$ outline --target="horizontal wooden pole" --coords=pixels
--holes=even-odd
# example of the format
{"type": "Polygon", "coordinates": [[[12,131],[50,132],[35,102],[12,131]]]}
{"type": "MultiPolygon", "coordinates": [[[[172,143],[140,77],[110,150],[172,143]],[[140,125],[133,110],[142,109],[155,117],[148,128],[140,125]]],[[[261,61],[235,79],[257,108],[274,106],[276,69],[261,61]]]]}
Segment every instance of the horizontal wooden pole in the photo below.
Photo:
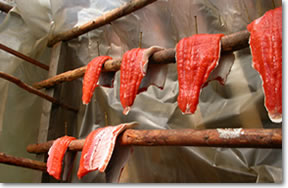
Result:
{"type": "Polygon", "coordinates": [[[0,10],[6,13],[8,13],[13,7],[5,3],[1,2],[0,3],[0,10]]]}
{"type": "MultiPolygon", "coordinates": [[[[5,153],[0,152],[0,163],[6,164],[9,165],[17,166],[26,168],[38,170],[46,172],[46,163],[40,161],[32,160],[27,158],[15,157],[10,155],[6,155],[5,153]]],[[[1,173],[6,173],[2,171],[1,173]]]]}
{"type": "MultiPolygon", "coordinates": [[[[37,89],[48,88],[60,83],[65,82],[71,81],[79,78],[82,77],[85,73],[87,67],[86,66],[78,68],[62,73],[55,76],[39,82],[33,84],[33,87],[37,89]]],[[[226,53],[245,48],[249,46],[248,43],[250,34],[246,29],[245,31],[241,31],[233,34],[224,36],[221,41],[222,47],[222,53],[226,53]]],[[[156,64],[162,64],[175,63],[175,49],[171,48],[163,50],[154,53],[149,59],[149,63],[156,64]]],[[[105,72],[113,71],[117,71],[120,69],[121,63],[121,59],[112,59],[114,60],[109,60],[104,63],[103,70],[105,72]]]]}
{"type": "Polygon", "coordinates": [[[50,96],[45,94],[30,86],[24,83],[20,80],[11,75],[1,72],[0,73],[0,78],[6,79],[7,80],[15,84],[21,88],[29,92],[30,93],[34,94],[51,102],[62,107],[75,112],[78,112],[78,109],[75,108],[65,104],[50,96]]]}
{"type": "Polygon", "coordinates": [[[51,47],[55,44],[60,41],[65,41],[70,40],[88,32],[95,29],[110,23],[111,22],[115,20],[138,10],[156,1],[157,0],[133,0],[129,2],[104,14],[104,15],[100,16],[95,19],[88,22],[80,26],[78,26],[68,31],[63,32],[58,34],[50,40],[48,42],[48,46],[51,47]]]}
{"type": "Polygon", "coordinates": [[[153,130],[133,130],[131,129],[124,132],[122,137],[120,138],[123,145],[131,145],[154,146],[167,146],[204,146],[213,147],[254,148],[282,148],[282,129],[240,129],[211,129],[201,130],[189,129],[185,129],[153,130]]]}
{"type": "MultiPolygon", "coordinates": [[[[180,129],[140,130],[128,129],[123,132],[118,138],[121,145],[148,146],[190,146],[213,147],[245,148],[282,148],[282,129],[243,129],[208,129],[204,130],[190,129],[180,129]]],[[[31,153],[40,153],[47,152],[52,145],[53,144],[53,140],[45,143],[37,144],[32,144],[27,146],[27,151],[31,153]]],[[[85,140],[81,139],[82,140],[73,140],[69,146],[69,150],[76,151],[81,151],[83,147],[85,140]]]]}
{"type": "Polygon", "coordinates": [[[49,66],[46,65],[40,62],[25,55],[8,47],[0,43],[0,49],[1,49],[9,53],[26,61],[27,62],[28,62],[41,68],[48,71],[49,70],[49,66]]]}
{"type": "Polygon", "coordinates": [[[36,89],[50,88],[58,84],[65,82],[72,81],[79,78],[83,76],[86,70],[87,66],[85,66],[83,67],[77,68],[73,70],[68,71],[57,75],[42,81],[34,83],[32,86],[36,89]]]}

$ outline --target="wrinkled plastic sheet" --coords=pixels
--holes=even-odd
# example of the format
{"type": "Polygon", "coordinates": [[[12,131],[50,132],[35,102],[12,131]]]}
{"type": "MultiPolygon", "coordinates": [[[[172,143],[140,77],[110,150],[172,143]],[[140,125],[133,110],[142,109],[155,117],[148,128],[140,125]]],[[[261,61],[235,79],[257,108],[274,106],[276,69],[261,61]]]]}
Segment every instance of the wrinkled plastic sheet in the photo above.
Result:
{"type": "MultiPolygon", "coordinates": [[[[42,99],[21,89],[17,86],[1,78],[0,81],[0,151],[12,156],[29,158],[35,160],[37,156],[26,152],[26,147],[28,144],[37,142],[40,115],[42,110],[42,99]]],[[[13,8],[9,14],[0,13],[1,18],[0,33],[0,41],[2,44],[38,60],[46,65],[49,61],[50,57],[50,49],[46,47],[43,37],[36,37],[31,31],[32,28],[26,23],[22,16],[20,11],[16,8],[13,8]]],[[[47,77],[47,71],[43,70],[20,59],[0,49],[0,71],[10,74],[29,84],[39,81],[47,77]]],[[[39,182],[42,173],[38,171],[4,164],[0,164],[0,182],[39,182]]],[[[36,15],[30,19],[35,18],[36,15]]]]}
{"type": "MultiPolygon", "coordinates": [[[[81,105],[82,79],[59,85],[55,88],[55,95],[69,104],[75,105],[80,107],[78,114],[73,116],[64,110],[54,107],[50,117],[50,125],[47,139],[53,139],[63,135],[63,124],[68,121],[69,132],[79,138],[84,138],[93,130],[100,127],[135,121],[139,122],[137,129],[171,129],[194,128],[202,129],[215,128],[275,128],[283,125],[271,123],[264,107],[264,98],[261,80],[258,74],[251,66],[252,62],[249,48],[234,52],[235,62],[224,86],[216,82],[211,82],[202,91],[196,113],[192,115],[183,115],[177,106],[178,85],[176,64],[169,64],[165,85],[162,90],[154,86],[150,86],[148,90],[138,95],[128,115],[123,116],[119,95],[119,70],[116,74],[113,88],[97,87],[90,104],[86,106],[81,105]]],[[[146,48],[155,45],[167,48],[173,48],[181,38],[196,34],[194,16],[197,16],[198,33],[220,33],[229,34],[246,29],[246,25],[274,6],[281,6],[281,1],[271,1],[263,3],[259,0],[240,0],[236,1],[222,0],[213,1],[191,0],[158,1],[140,10],[102,27],[92,31],[68,42],[63,43],[60,58],[61,72],[85,65],[93,58],[98,55],[97,42],[100,43],[100,55],[109,55],[115,58],[121,57],[127,50],[138,47],[139,33],[142,32],[142,47],[146,48]]],[[[134,147],[134,151],[123,171],[120,182],[240,182],[282,182],[282,149],[276,149],[189,147],[164,147],[134,147]]],[[[17,1],[17,12],[8,15],[16,14],[30,30],[29,34],[37,37],[24,42],[22,38],[15,44],[22,45],[26,48],[32,44],[44,44],[46,40],[53,34],[68,30],[75,26],[80,25],[98,16],[123,4],[128,1],[65,0],[61,1],[53,0],[49,1],[36,1],[29,5],[21,1],[17,1]],[[36,14],[40,9],[44,14],[36,14]]],[[[85,176],[82,180],[78,180],[76,173],[78,169],[81,152],[78,152],[70,182],[105,182],[105,175],[97,172],[93,172],[85,176]]],[[[6,88],[2,94],[8,96],[4,112],[4,119],[12,118],[12,112],[8,113],[12,106],[15,99],[6,94],[13,86],[1,81],[0,87],[6,88]]],[[[15,67],[23,67],[18,73],[34,80],[42,80],[43,74],[31,75],[29,69],[20,63],[15,67]]],[[[2,127],[7,127],[2,133],[18,132],[19,122],[14,122],[15,128],[8,127],[8,120],[2,122],[2,127]]],[[[26,53],[40,53],[43,58],[46,47],[42,45],[41,48],[30,48],[26,53]]],[[[36,130],[38,121],[34,122],[36,118],[25,114],[24,123],[34,120],[32,129],[36,130]]],[[[24,104],[16,108],[35,110],[42,110],[24,104]]],[[[1,36],[6,34],[17,37],[17,33],[8,34],[1,30],[1,36]]],[[[17,150],[16,143],[9,151],[17,150]]],[[[36,106],[39,100],[34,97],[33,101],[36,106]]],[[[27,138],[24,143],[30,142],[31,138],[27,138]]],[[[55,181],[48,177],[45,181],[55,181]]],[[[49,61],[49,57],[45,57],[44,61],[49,61]]],[[[19,94],[23,92],[14,88],[19,94]]],[[[11,138],[5,137],[6,142],[11,138]]],[[[14,98],[19,99],[18,95],[14,98]]]]}

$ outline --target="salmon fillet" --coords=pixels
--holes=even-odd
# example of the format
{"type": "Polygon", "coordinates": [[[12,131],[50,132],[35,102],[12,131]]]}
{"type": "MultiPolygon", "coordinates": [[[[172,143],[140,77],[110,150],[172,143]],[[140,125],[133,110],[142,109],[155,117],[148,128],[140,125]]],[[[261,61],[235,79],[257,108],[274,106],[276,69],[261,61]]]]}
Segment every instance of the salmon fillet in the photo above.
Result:
{"type": "Polygon", "coordinates": [[[262,80],[265,97],[265,106],[268,112],[269,118],[274,122],[278,123],[282,122],[282,7],[281,7],[268,11],[261,17],[255,20],[246,27],[250,33],[250,45],[252,56],[253,65],[254,69],[258,71],[262,80]]]}
{"type": "Polygon", "coordinates": [[[52,145],[48,152],[47,167],[47,172],[56,179],[60,180],[61,176],[62,166],[64,156],[67,149],[71,141],[76,139],[76,138],[69,136],[64,136],[55,140],[52,145]]]}
{"type": "Polygon", "coordinates": [[[99,128],[90,133],[85,140],[80,160],[80,163],[77,175],[79,179],[80,179],[89,172],[98,170],[100,172],[104,172],[108,164],[113,152],[115,146],[116,140],[118,135],[127,128],[132,126],[134,124],[119,124],[121,125],[113,126],[109,126],[101,128],[99,128]]]}
{"type": "MultiPolygon", "coordinates": [[[[137,94],[142,91],[146,90],[148,86],[147,85],[143,88],[140,91],[139,89],[141,82],[146,73],[148,66],[148,60],[151,55],[157,51],[162,50],[162,48],[153,46],[151,48],[145,49],[136,48],[128,51],[123,55],[120,70],[120,101],[123,107],[123,114],[126,115],[130,112],[130,108],[133,104],[137,94]]],[[[165,83],[163,81],[157,81],[161,83],[165,83]]],[[[163,80],[163,77],[159,80],[163,80]]],[[[166,72],[164,75],[166,76],[166,72]]],[[[159,68],[158,71],[159,73],[159,68]]]]}
{"type": "Polygon", "coordinates": [[[176,46],[176,57],[178,77],[179,86],[178,105],[181,111],[185,114],[190,114],[195,112],[199,102],[199,98],[201,89],[205,86],[210,73],[212,72],[217,65],[220,57],[221,46],[220,41],[223,34],[197,34],[190,37],[184,38],[179,41],[176,46]]]}
{"type": "Polygon", "coordinates": [[[105,62],[106,61],[113,58],[107,56],[98,56],[88,63],[87,68],[84,75],[83,81],[82,96],[82,100],[83,104],[88,104],[90,101],[92,97],[93,93],[95,89],[98,85],[97,83],[100,76],[102,67],[105,62]]]}

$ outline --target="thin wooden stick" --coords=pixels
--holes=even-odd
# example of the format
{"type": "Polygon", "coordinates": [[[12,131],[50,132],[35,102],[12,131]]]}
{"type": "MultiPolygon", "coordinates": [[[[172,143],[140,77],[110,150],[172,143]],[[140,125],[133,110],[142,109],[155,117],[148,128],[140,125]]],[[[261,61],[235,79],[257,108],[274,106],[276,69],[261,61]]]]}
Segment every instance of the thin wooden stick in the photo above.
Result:
{"type": "Polygon", "coordinates": [[[139,48],[142,48],[142,32],[140,32],[139,35],[139,45],[138,43],[139,48]]]}
{"type": "Polygon", "coordinates": [[[97,43],[97,55],[100,56],[100,44],[98,40],[97,43]]]}
{"type": "Polygon", "coordinates": [[[70,40],[90,31],[100,27],[109,23],[117,19],[136,11],[137,10],[142,8],[156,1],[157,0],[133,0],[123,5],[118,8],[112,10],[112,11],[108,12],[101,16],[80,26],[76,27],[71,30],[58,34],[48,42],[48,46],[50,47],[60,41],[65,41],[70,40]]]}
{"type": "Polygon", "coordinates": [[[12,6],[11,6],[2,2],[0,2],[0,10],[6,13],[7,13],[14,7],[12,6]]]}
{"type": "Polygon", "coordinates": [[[40,62],[25,55],[8,47],[0,43],[0,49],[1,49],[20,58],[28,62],[41,68],[45,70],[49,70],[49,66],[45,65],[46,64],[40,63],[40,62]]]}
{"type": "Polygon", "coordinates": [[[64,128],[65,134],[67,137],[68,133],[68,124],[66,120],[64,123],[64,128]]]}
{"type": "Polygon", "coordinates": [[[108,116],[107,112],[103,113],[105,114],[105,125],[108,126],[109,125],[108,122],[108,116]]]}
{"type": "Polygon", "coordinates": [[[197,35],[198,33],[198,29],[197,20],[197,16],[194,16],[195,26],[195,31],[197,35]]]}
{"type": "MultiPolygon", "coordinates": [[[[128,129],[123,132],[118,138],[121,145],[148,146],[191,146],[214,147],[244,148],[282,148],[282,129],[240,129],[208,129],[204,130],[190,129],[180,129],[139,130],[128,129]]],[[[32,144],[27,146],[26,150],[31,153],[40,153],[47,152],[52,145],[53,144],[53,140],[45,143],[39,144],[32,144]]],[[[71,141],[69,146],[69,150],[76,151],[81,151],[84,145],[85,139],[71,141]]]]}
{"type": "Polygon", "coordinates": [[[272,0],[273,7],[275,10],[276,7],[275,2],[276,1],[272,0]]]}
{"type": "Polygon", "coordinates": [[[73,70],[68,71],[57,75],[42,81],[34,83],[32,86],[37,89],[48,88],[49,88],[58,84],[65,82],[71,81],[79,78],[83,76],[85,73],[87,66],[82,66],[84,67],[77,68],[73,70]]]}
{"type": "Polygon", "coordinates": [[[39,96],[40,97],[45,99],[53,103],[61,106],[69,110],[76,112],[78,112],[78,109],[75,108],[68,105],[64,104],[56,99],[39,91],[28,85],[22,82],[22,81],[15,77],[5,73],[1,72],[0,73],[0,77],[9,81],[15,84],[21,88],[29,92],[39,96]]]}
{"type": "MultiPolygon", "coordinates": [[[[10,155],[6,155],[5,153],[0,152],[0,163],[11,165],[27,168],[32,169],[38,170],[46,172],[46,163],[39,161],[28,159],[29,158],[15,157],[10,155]]],[[[3,173],[5,173],[4,171],[3,173]]]]}
{"type": "MultiPolygon", "coordinates": [[[[222,53],[227,53],[244,48],[248,47],[248,42],[250,34],[247,30],[223,36],[221,40],[221,45],[222,53]]],[[[52,87],[63,82],[72,81],[79,78],[83,76],[85,72],[87,67],[83,66],[84,67],[77,68],[73,70],[62,73],[55,76],[39,82],[33,84],[33,87],[37,89],[48,88],[52,87]]],[[[149,58],[149,63],[156,64],[162,64],[175,63],[175,49],[170,48],[168,49],[162,50],[155,53],[149,58]]],[[[111,72],[119,70],[121,65],[121,59],[112,59],[114,60],[109,60],[104,63],[104,68],[101,70],[105,72],[111,71],[111,72]]]]}

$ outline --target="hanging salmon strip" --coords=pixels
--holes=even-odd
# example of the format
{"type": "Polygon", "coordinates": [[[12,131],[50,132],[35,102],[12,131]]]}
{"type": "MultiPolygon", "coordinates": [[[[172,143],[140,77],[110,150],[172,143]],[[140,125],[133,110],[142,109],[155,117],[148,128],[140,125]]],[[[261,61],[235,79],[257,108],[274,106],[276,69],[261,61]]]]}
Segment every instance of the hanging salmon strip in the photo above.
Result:
{"type": "Polygon", "coordinates": [[[60,180],[62,168],[62,164],[65,153],[71,141],[76,139],[76,138],[69,136],[64,136],[59,138],[54,141],[52,147],[49,149],[48,154],[47,167],[47,171],[49,174],[50,175],[59,180],[60,180]]]}
{"type": "Polygon", "coordinates": [[[127,51],[123,56],[121,64],[120,73],[120,100],[122,105],[124,109],[123,114],[127,115],[130,110],[130,108],[133,104],[136,97],[137,93],[139,93],[139,87],[142,80],[146,73],[148,65],[148,60],[151,55],[157,51],[162,50],[162,48],[156,47],[151,47],[147,49],[143,49],[137,48],[127,51]]]}
{"type": "Polygon", "coordinates": [[[102,67],[106,60],[113,59],[109,56],[99,56],[95,58],[90,62],[88,63],[83,80],[82,96],[82,100],[83,104],[88,104],[90,101],[92,97],[93,93],[95,89],[98,85],[97,83],[100,76],[102,67]]]}
{"type": "Polygon", "coordinates": [[[252,55],[253,67],[259,72],[262,79],[265,97],[265,105],[268,112],[269,118],[274,122],[278,123],[282,122],[282,7],[272,10],[268,11],[261,17],[255,20],[246,27],[250,33],[250,46],[252,55]]]}
{"type": "Polygon", "coordinates": [[[220,41],[223,34],[198,34],[190,37],[184,38],[180,40],[176,46],[176,58],[178,75],[179,89],[178,101],[178,105],[181,111],[186,114],[194,113],[197,107],[199,101],[200,91],[205,85],[210,73],[212,72],[217,65],[220,57],[220,51],[221,45],[220,41]]]}
{"type": "Polygon", "coordinates": [[[99,172],[104,172],[108,164],[113,152],[115,145],[117,137],[121,132],[128,128],[130,128],[136,124],[134,123],[128,123],[126,124],[121,124],[117,126],[109,126],[101,128],[99,128],[89,134],[85,140],[80,160],[80,164],[77,175],[79,179],[81,178],[88,173],[92,171],[99,170],[99,172]]]}

